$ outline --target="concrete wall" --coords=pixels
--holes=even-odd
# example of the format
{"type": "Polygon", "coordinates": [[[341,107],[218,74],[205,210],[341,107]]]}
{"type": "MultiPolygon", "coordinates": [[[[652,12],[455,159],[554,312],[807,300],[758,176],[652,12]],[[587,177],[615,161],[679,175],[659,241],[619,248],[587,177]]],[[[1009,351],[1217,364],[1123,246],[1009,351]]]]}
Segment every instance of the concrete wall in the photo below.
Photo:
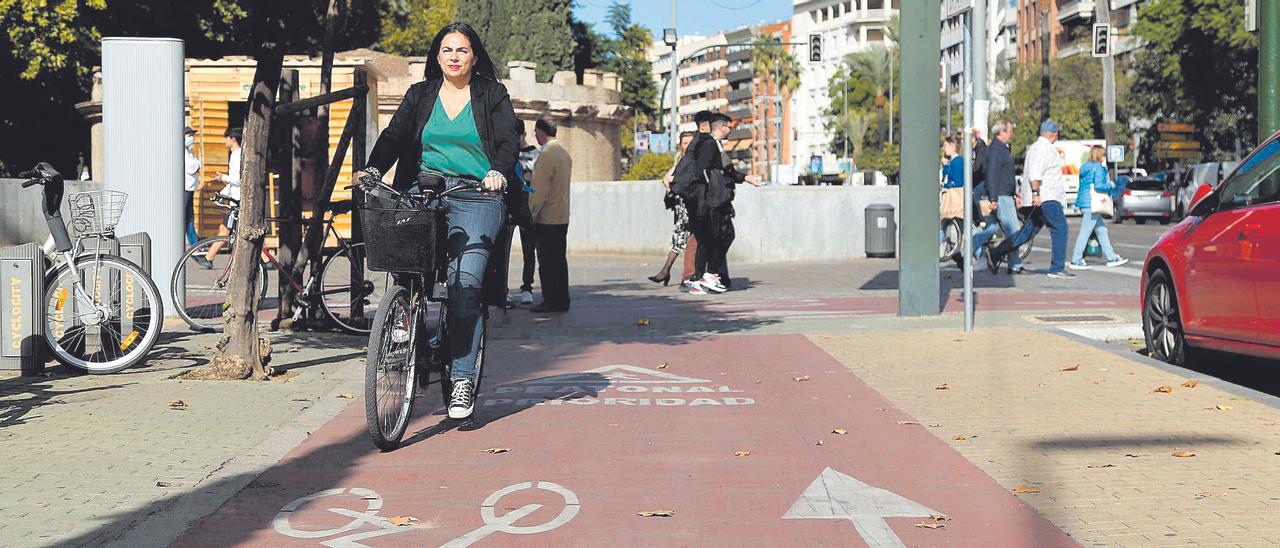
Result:
{"type": "MultiPolygon", "coordinates": [[[[0,179],[0,246],[6,247],[31,242],[42,244],[49,235],[40,204],[42,198],[41,187],[35,186],[25,189],[21,188],[22,179],[0,179]]],[[[70,219],[65,196],[71,193],[102,188],[99,183],[88,181],[66,181],[62,210],[64,219],[70,219]]]]}
{"type": "MultiPolygon", "coordinates": [[[[898,204],[898,188],[894,186],[822,186],[816,187],[772,186],[759,189],[741,184],[735,201],[737,237],[730,253],[730,260],[741,263],[840,260],[864,258],[864,207],[874,203],[898,204]]],[[[568,248],[571,253],[637,254],[659,259],[669,248],[673,215],[662,206],[663,189],[659,181],[630,181],[626,182],[572,182],[571,219],[568,236],[568,248]]]]}

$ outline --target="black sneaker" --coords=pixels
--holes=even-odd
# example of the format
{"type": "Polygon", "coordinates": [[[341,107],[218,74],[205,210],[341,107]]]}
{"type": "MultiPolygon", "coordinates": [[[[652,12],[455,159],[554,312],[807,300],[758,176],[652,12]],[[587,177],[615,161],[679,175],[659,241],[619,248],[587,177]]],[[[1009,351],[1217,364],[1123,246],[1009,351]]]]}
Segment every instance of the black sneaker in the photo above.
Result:
{"type": "Polygon", "coordinates": [[[453,380],[453,387],[448,410],[448,416],[453,419],[465,419],[472,415],[474,408],[474,382],[469,379],[453,380]]]}
{"type": "Polygon", "coordinates": [[[213,263],[207,258],[203,256],[199,255],[195,255],[193,258],[198,265],[207,270],[211,270],[213,267],[213,263]]]}
{"type": "Polygon", "coordinates": [[[989,270],[991,274],[997,274],[1003,258],[997,258],[992,250],[988,249],[987,253],[983,254],[986,258],[988,270],[989,270]]]}

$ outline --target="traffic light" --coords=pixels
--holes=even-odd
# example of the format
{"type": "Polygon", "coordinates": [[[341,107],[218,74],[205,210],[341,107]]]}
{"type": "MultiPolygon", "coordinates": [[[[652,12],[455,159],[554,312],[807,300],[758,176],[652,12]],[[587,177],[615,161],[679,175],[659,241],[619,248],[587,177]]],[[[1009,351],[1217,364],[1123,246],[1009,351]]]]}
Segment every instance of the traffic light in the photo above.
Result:
{"type": "Polygon", "coordinates": [[[1111,57],[1111,26],[1108,24],[1094,24],[1092,37],[1092,57],[1111,57]]]}
{"type": "Polygon", "coordinates": [[[822,36],[819,34],[810,34],[809,39],[809,61],[815,63],[822,62],[822,36]]]}

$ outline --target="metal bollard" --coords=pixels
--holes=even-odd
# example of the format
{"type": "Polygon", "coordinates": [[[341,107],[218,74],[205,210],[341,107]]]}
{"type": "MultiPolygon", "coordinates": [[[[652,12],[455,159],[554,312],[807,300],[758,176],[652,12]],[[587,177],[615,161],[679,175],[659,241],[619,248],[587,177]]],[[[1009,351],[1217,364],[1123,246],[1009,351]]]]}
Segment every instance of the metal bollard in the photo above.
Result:
{"type": "Polygon", "coordinates": [[[0,333],[3,338],[3,345],[0,349],[0,370],[20,370],[22,375],[38,375],[44,371],[44,309],[42,301],[44,289],[44,255],[39,245],[30,243],[0,251],[0,273],[3,277],[3,282],[0,286],[0,297],[3,303],[2,323],[0,333]]]}

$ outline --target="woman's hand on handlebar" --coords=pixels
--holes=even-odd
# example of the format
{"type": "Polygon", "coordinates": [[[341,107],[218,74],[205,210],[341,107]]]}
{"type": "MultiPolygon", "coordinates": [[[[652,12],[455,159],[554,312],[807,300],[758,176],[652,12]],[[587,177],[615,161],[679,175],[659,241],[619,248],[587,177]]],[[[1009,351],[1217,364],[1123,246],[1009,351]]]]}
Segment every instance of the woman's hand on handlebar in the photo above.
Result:
{"type": "Polygon", "coordinates": [[[500,173],[491,169],[485,177],[481,184],[483,191],[491,193],[495,193],[504,191],[507,183],[504,176],[500,173]]]}

